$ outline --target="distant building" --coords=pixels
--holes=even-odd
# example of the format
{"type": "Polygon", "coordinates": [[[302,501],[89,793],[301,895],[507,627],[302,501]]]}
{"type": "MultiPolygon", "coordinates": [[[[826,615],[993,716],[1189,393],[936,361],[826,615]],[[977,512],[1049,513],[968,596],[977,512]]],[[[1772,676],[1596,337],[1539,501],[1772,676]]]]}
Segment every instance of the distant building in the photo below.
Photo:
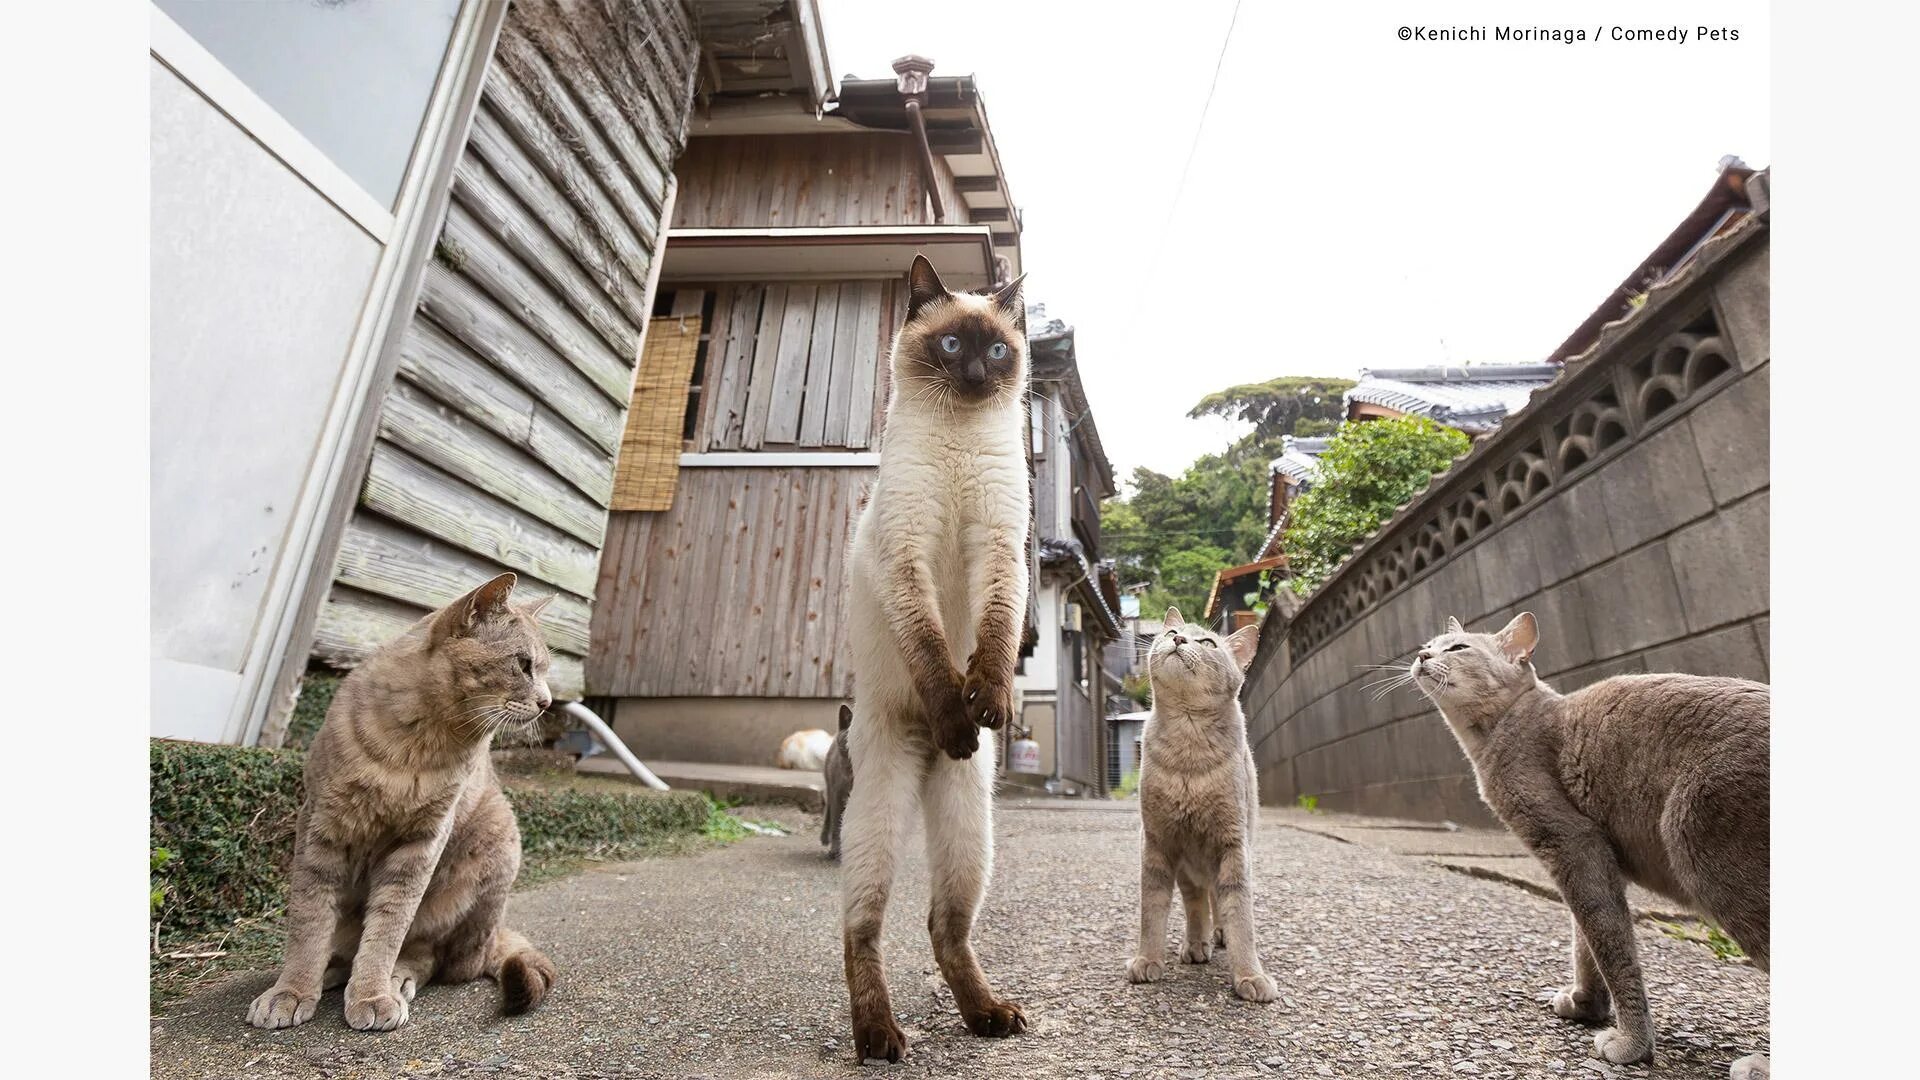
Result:
{"type": "Polygon", "coordinates": [[[1015,683],[1022,696],[1021,728],[1040,745],[1040,775],[1009,773],[1009,779],[1048,785],[1053,790],[1104,794],[1109,784],[1109,699],[1117,695],[1122,674],[1111,669],[1109,645],[1122,637],[1121,600],[1113,564],[1100,558],[1100,504],[1115,493],[1115,480],[1080,379],[1072,327],[1035,304],[1027,312],[1032,373],[1031,424],[1034,483],[1035,560],[1030,601],[1034,636],[1015,683]]]}
{"type": "Polygon", "coordinates": [[[1542,364],[1441,366],[1387,369],[1363,369],[1360,381],[1344,395],[1347,419],[1359,421],[1417,415],[1476,437],[1494,430],[1505,416],[1523,407],[1533,392],[1550,383],[1561,372],[1558,364],[1542,364]]]}

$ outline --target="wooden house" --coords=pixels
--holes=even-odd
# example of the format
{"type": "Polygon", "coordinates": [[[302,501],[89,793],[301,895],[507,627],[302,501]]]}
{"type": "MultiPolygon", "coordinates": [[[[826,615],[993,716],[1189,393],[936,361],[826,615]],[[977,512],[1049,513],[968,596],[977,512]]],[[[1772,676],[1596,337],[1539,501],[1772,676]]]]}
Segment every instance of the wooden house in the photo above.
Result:
{"type": "Polygon", "coordinates": [[[816,116],[832,92],[814,0],[513,0],[419,0],[404,5],[152,3],[152,734],[276,745],[309,656],[346,667],[426,613],[501,570],[518,572],[524,597],[554,596],[545,618],[557,697],[582,695],[602,549],[631,535],[608,530],[634,386],[653,378],[641,354],[679,341],[680,320],[655,320],[663,251],[676,220],[676,169],[699,98],[703,124],[730,95],[757,95],[756,80],[778,79],[795,105],[816,116]]]}
{"type": "Polygon", "coordinates": [[[797,51],[785,81],[761,72],[750,81],[719,80],[704,93],[691,121],[654,304],[656,342],[685,342],[683,363],[669,379],[637,387],[598,572],[585,675],[594,706],[640,755],[666,760],[771,764],[782,737],[800,728],[833,728],[838,704],[855,692],[845,658],[843,557],[852,521],[874,472],[888,391],[887,352],[907,306],[903,278],[916,252],[926,252],[952,289],[990,286],[1020,273],[1019,225],[978,88],[970,77],[933,77],[930,62],[911,56],[896,62],[894,80],[845,80],[824,108],[816,93],[824,75],[812,53],[797,51]]]}
{"type": "Polygon", "coordinates": [[[1107,664],[1107,646],[1121,637],[1119,589],[1112,562],[1100,558],[1100,504],[1115,493],[1115,480],[1080,378],[1073,328],[1036,305],[1028,309],[1028,330],[1032,363],[1031,421],[1034,470],[1034,559],[1031,595],[1032,644],[1015,682],[1022,695],[1021,730],[1039,744],[1039,772],[1031,774],[1009,771],[1008,779],[1044,785],[1055,791],[1103,793],[1109,788],[1112,730],[1108,698],[1117,696],[1119,676],[1107,664]]]}

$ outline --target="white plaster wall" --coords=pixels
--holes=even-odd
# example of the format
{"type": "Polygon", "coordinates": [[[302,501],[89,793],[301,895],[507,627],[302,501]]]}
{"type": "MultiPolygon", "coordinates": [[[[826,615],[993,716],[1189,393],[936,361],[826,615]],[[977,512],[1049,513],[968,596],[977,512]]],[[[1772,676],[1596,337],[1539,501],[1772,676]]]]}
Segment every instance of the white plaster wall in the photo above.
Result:
{"type": "Polygon", "coordinates": [[[154,664],[154,733],[188,733],[201,725],[219,673],[238,673],[260,612],[266,584],[286,542],[288,515],[310,471],[316,447],[381,246],[158,61],[151,60],[150,290],[151,388],[151,641],[154,664]]]}

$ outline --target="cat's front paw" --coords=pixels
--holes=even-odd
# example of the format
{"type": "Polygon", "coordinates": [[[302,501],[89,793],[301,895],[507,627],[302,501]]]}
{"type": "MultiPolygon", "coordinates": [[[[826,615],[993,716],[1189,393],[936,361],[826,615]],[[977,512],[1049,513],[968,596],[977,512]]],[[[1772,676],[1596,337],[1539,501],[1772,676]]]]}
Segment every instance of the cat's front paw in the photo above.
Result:
{"type": "Polygon", "coordinates": [[[1205,964],[1210,962],[1213,946],[1211,940],[1190,941],[1185,944],[1182,951],[1182,961],[1191,964],[1205,964]]]}
{"type": "Polygon", "coordinates": [[[1165,966],[1162,961],[1144,956],[1135,956],[1128,962],[1127,973],[1130,982],[1135,984],[1155,982],[1162,978],[1165,972],[1165,966]]]}
{"type": "Polygon", "coordinates": [[[313,1016],[317,1005],[318,994],[304,995],[293,989],[276,984],[253,1001],[247,1019],[252,1026],[271,1030],[294,1027],[305,1023],[313,1016]]]}
{"type": "Polygon", "coordinates": [[[1026,1023],[1023,1010],[1019,1005],[1006,1001],[990,1001],[983,1009],[976,1013],[962,1016],[972,1034],[985,1037],[1004,1038],[1026,1031],[1026,1023]]]}
{"type": "Polygon", "coordinates": [[[968,718],[979,726],[994,730],[1002,729],[1016,715],[1015,696],[1011,674],[996,670],[997,665],[983,664],[976,659],[969,667],[962,692],[963,704],[968,718]]]}
{"type": "Polygon", "coordinates": [[[389,1031],[397,1029],[407,1021],[409,1009],[407,1000],[390,989],[363,997],[354,997],[350,992],[346,1007],[345,1014],[348,1025],[357,1030],[389,1031]]]}
{"type": "Polygon", "coordinates": [[[1236,977],[1234,981],[1234,992],[1240,999],[1258,1003],[1269,1003],[1278,999],[1277,983],[1266,973],[1256,973],[1236,977]]]}
{"type": "Polygon", "coordinates": [[[890,1064],[900,1062],[905,1055],[908,1043],[903,1031],[890,1015],[883,1014],[865,1021],[855,1018],[853,1037],[859,1061],[864,1064],[870,1061],[882,1061],[890,1064]]]}
{"type": "Polygon", "coordinates": [[[980,729],[957,711],[951,711],[936,721],[933,726],[934,739],[939,749],[949,757],[958,760],[970,759],[979,748],[980,729]]]}
{"type": "Polygon", "coordinates": [[[1620,1028],[1610,1028],[1596,1034],[1594,1042],[1594,1056],[1614,1064],[1632,1064],[1650,1060],[1653,1055],[1653,1041],[1650,1035],[1634,1035],[1620,1028]]]}
{"type": "Polygon", "coordinates": [[[1585,1023],[1598,1023],[1606,1020],[1610,1012],[1610,1003],[1607,993],[1603,990],[1588,991],[1569,986],[1556,992],[1551,1006],[1556,1015],[1564,1019],[1585,1023]]]}

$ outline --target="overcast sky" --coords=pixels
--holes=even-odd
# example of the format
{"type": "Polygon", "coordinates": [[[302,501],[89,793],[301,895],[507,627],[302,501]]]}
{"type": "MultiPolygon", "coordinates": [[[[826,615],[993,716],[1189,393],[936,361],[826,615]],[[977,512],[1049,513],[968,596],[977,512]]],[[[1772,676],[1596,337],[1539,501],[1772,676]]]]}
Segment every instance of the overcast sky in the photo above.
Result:
{"type": "Polygon", "coordinates": [[[934,59],[936,75],[976,74],[1014,198],[1024,213],[1028,296],[1075,326],[1081,369],[1105,448],[1123,480],[1136,464],[1171,473],[1232,440],[1244,426],[1184,417],[1194,402],[1217,388],[1291,373],[1353,377],[1364,367],[1537,361],[1547,355],[1698,202],[1729,152],[1757,168],[1770,164],[1768,18],[1765,3],[1513,3],[1298,5],[1246,0],[1228,37],[1233,0],[1101,5],[992,0],[923,4],[889,0],[820,0],[834,76],[891,77],[890,59],[912,51],[934,59]],[[1398,40],[1418,9],[1431,26],[1564,26],[1586,30],[1586,43],[1398,40]],[[1611,41],[1612,26],[1686,28],[1685,43],[1611,41]],[[1218,83],[1184,187],[1180,180],[1223,41],[1227,42],[1218,83]],[[1738,29],[1738,41],[1697,40],[1700,24],[1738,29]]]}

